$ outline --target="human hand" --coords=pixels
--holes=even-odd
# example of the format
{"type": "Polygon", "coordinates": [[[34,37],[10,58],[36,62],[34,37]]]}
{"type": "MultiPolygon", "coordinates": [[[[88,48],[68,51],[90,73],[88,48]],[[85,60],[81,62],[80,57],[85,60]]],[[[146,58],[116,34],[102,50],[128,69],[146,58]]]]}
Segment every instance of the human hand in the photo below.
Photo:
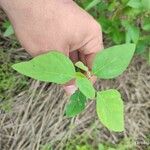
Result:
{"type": "MultiPolygon", "coordinates": [[[[84,63],[90,68],[91,68],[93,58],[97,52],[103,48],[102,35],[100,25],[86,12],[79,7],[76,3],[71,0],[28,0],[21,1],[19,0],[0,0],[0,3],[7,14],[14,27],[16,35],[22,45],[30,55],[35,56],[47,52],[51,50],[58,50],[62,52],[66,55],[70,57],[74,63],[80,60],[84,63]]],[[[76,90],[75,86],[73,82],[71,82],[64,87],[66,91],[71,94],[76,90]]]]}

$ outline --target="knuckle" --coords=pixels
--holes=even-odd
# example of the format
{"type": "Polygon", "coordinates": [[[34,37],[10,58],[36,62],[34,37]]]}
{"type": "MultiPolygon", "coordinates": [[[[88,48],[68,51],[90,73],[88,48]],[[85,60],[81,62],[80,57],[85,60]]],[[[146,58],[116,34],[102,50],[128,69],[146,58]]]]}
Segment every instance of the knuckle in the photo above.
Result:
{"type": "Polygon", "coordinates": [[[102,32],[101,25],[96,21],[94,21],[92,27],[93,25],[93,28],[96,34],[98,34],[102,32]]]}

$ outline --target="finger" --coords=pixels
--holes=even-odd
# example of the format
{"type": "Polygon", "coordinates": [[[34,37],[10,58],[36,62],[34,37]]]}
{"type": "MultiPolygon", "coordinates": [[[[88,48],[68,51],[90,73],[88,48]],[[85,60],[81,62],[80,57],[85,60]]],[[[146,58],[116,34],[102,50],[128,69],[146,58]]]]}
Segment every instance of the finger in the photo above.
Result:
{"type": "MultiPolygon", "coordinates": [[[[77,89],[76,85],[75,84],[75,80],[72,80],[63,86],[64,88],[64,89],[69,96],[73,94],[77,89]]],[[[69,58],[71,59],[74,64],[79,61],[79,56],[78,58],[79,54],[78,55],[79,52],[77,50],[69,53],[69,58]]]]}
{"type": "Polygon", "coordinates": [[[69,53],[69,57],[72,61],[74,64],[79,61],[79,53],[78,55],[79,52],[77,50],[69,53]]]}
{"type": "Polygon", "coordinates": [[[86,61],[85,56],[82,52],[81,50],[79,53],[79,60],[85,64],[83,65],[86,65],[87,67],[87,65],[86,61]]]}
{"type": "MultiPolygon", "coordinates": [[[[75,80],[71,80],[71,81],[64,85],[63,87],[67,94],[68,95],[70,96],[71,95],[78,89],[75,83],[75,80]]],[[[89,80],[94,84],[96,82],[97,78],[94,76],[92,76],[89,80]]]]}
{"type": "Polygon", "coordinates": [[[92,67],[93,61],[97,52],[101,51],[103,48],[103,46],[102,35],[99,36],[94,38],[87,43],[87,44],[80,48],[80,52],[82,52],[85,56],[86,63],[90,70],[92,67]]]}
{"type": "Polygon", "coordinates": [[[63,87],[66,92],[69,96],[73,94],[77,89],[77,88],[75,84],[75,80],[71,80],[71,81],[64,85],[63,87]]]}

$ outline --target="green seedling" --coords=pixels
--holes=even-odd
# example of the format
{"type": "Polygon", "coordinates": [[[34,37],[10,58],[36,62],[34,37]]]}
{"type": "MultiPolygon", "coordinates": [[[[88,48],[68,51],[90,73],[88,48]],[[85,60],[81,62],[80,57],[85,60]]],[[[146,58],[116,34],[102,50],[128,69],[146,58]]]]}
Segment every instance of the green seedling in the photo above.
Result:
{"type": "Polygon", "coordinates": [[[27,76],[41,81],[52,82],[59,84],[64,84],[73,79],[75,80],[78,89],[70,98],[69,102],[65,108],[65,114],[69,117],[73,117],[82,112],[86,108],[86,104],[89,99],[96,99],[96,110],[101,123],[105,125],[109,130],[113,131],[120,132],[124,130],[124,108],[120,93],[116,89],[112,89],[101,91],[96,91],[89,79],[93,76],[97,76],[98,78],[105,79],[112,79],[120,75],[125,71],[129,64],[134,54],[135,48],[135,44],[122,44],[105,49],[97,54],[93,62],[92,72],[89,72],[88,68],[81,62],[79,62],[74,65],[68,57],[61,53],[56,51],[52,51],[46,54],[41,55],[36,57],[29,61],[16,64],[12,66],[15,70],[27,76]],[[75,65],[77,67],[82,71],[80,72],[75,71],[75,65]],[[84,74],[88,74],[88,78],[86,75],[84,74]]]}

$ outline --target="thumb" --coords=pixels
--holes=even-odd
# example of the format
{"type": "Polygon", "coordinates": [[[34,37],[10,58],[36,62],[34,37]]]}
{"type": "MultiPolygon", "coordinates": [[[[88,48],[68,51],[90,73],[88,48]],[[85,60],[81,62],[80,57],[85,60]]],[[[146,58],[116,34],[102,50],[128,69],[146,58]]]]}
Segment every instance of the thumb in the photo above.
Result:
{"type": "MultiPolygon", "coordinates": [[[[89,68],[91,71],[92,67],[93,61],[95,57],[96,53],[102,50],[104,46],[103,45],[103,40],[102,35],[101,28],[98,28],[97,32],[96,33],[97,36],[96,36],[87,42],[85,45],[78,49],[81,53],[81,56],[78,57],[82,58],[84,58],[82,59],[86,61],[84,62],[89,68]]],[[[73,81],[75,80],[71,81],[67,84],[64,87],[64,88],[68,95],[72,95],[77,89],[76,84],[75,86],[75,81],[73,81]]],[[[90,80],[94,83],[96,80],[95,76],[94,78],[93,76],[90,80]]]]}
{"type": "Polygon", "coordinates": [[[66,92],[69,96],[73,94],[77,89],[77,88],[75,84],[75,80],[71,80],[71,81],[64,85],[63,87],[66,92]]]}
{"type": "Polygon", "coordinates": [[[91,71],[92,67],[93,61],[96,55],[96,53],[100,51],[104,48],[102,38],[102,34],[94,38],[87,43],[85,44],[87,45],[85,45],[78,50],[84,55],[84,58],[86,62],[85,62],[86,64],[89,68],[91,71]]]}

